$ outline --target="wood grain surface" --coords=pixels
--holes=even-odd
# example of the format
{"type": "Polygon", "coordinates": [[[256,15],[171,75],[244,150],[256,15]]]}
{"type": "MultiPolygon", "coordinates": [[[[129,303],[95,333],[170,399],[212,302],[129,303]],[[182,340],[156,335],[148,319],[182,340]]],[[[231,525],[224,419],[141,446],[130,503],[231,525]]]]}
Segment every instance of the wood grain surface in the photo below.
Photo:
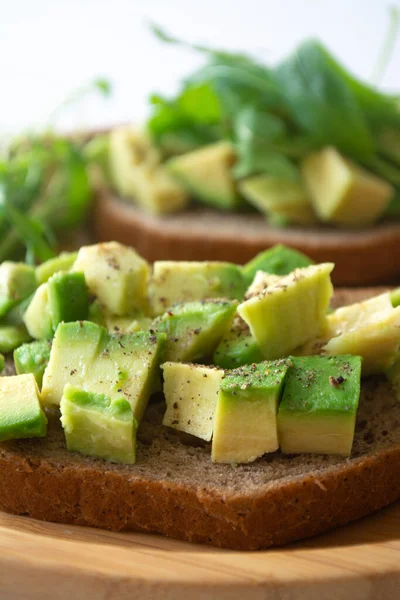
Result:
{"type": "Polygon", "coordinates": [[[400,502],[369,517],[325,535],[287,547],[260,552],[235,552],[188,544],[161,537],[141,534],[117,534],[104,531],[45,523],[0,513],[0,598],[10,600],[84,600],[88,599],[113,600],[187,600],[219,599],[229,600],[397,600],[400,596],[400,502]]]}

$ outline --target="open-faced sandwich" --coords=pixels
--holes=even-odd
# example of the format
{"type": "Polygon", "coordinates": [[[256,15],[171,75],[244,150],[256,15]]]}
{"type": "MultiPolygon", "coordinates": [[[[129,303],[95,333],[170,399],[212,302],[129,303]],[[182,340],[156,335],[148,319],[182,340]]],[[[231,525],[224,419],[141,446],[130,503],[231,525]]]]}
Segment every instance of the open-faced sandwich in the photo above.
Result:
{"type": "MultiPolygon", "coordinates": [[[[400,241],[400,205],[398,192],[400,183],[400,115],[398,97],[384,93],[354,77],[318,42],[306,41],[290,56],[274,67],[261,64],[249,56],[193,47],[205,55],[205,64],[185,79],[174,98],[152,96],[151,118],[141,127],[128,126],[116,128],[108,135],[97,139],[98,149],[103,148],[103,168],[109,180],[99,197],[94,216],[95,232],[101,241],[116,239],[135,246],[148,260],[166,259],[227,260],[243,264],[261,250],[278,243],[291,245],[319,262],[335,261],[334,282],[343,285],[366,285],[390,281],[400,274],[400,264],[395,251],[400,241]]],[[[177,43],[174,39],[157,30],[164,41],[177,43]]]]}
{"type": "Polygon", "coordinates": [[[400,496],[400,413],[398,391],[400,376],[400,291],[368,290],[333,292],[330,276],[333,263],[314,264],[305,256],[282,246],[267,250],[242,267],[228,262],[156,261],[152,267],[131,248],[112,242],[82,247],[78,252],[63,254],[36,267],[7,260],[0,265],[0,349],[5,356],[0,386],[0,509],[50,521],[124,530],[155,532],[180,539],[239,549],[257,549],[308,537],[377,510],[400,496]]]}

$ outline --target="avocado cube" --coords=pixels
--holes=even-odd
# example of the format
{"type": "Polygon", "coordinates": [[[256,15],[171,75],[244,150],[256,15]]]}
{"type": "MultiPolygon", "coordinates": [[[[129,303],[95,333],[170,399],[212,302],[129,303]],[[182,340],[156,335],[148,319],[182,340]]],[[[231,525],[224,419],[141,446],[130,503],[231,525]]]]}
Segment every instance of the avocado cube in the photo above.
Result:
{"type": "Polygon", "coordinates": [[[316,212],[322,221],[329,222],[344,226],[359,227],[370,225],[377,221],[384,213],[394,195],[394,188],[386,181],[363,169],[341,156],[335,148],[327,147],[319,151],[311,154],[305,158],[302,164],[302,173],[316,212]]]}
{"type": "Polygon", "coordinates": [[[221,141],[170,159],[165,164],[166,168],[188,192],[198,200],[204,203],[222,210],[231,210],[241,205],[243,201],[237,193],[235,181],[231,170],[236,161],[236,156],[232,143],[221,141]]]}
{"type": "Polygon", "coordinates": [[[39,286],[35,292],[23,316],[23,321],[30,336],[37,339],[48,339],[52,338],[54,331],[52,318],[50,312],[48,290],[48,283],[44,283],[39,286]]]}
{"type": "Polygon", "coordinates": [[[23,375],[0,377],[0,441],[23,438],[44,437],[47,431],[47,419],[40,405],[38,388],[33,374],[25,374],[23,375]]]}
{"type": "Polygon", "coordinates": [[[292,365],[288,372],[278,415],[278,428],[279,440],[282,452],[288,454],[307,453],[349,455],[351,451],[360,393],[361,356],[345,356],[317,357],[296,357],[291,359],[292,365]]]}
{"type": "Polygon", "coordinates": [[[258,270],[281,276],[289,274],[295,269],[310,266],[314,262],[303,253],[280,244],[260,253],[242,267],[242,272],[248,287],[252,282],[258,270]]]}
{"type": "Polygon", "coordinates": [[[34,375],[36,381],[39,388],[42,386],[42,382],[44,371],[48,363],[50,357],[51,343],[49,340],[41,340],[23,344],[14,350],[13,358],[17,374],[26,374],[30,373],[34,375]]]}
{"type": "Polygon", "coordinates": [[[60,322],[66,322],[87,319],[89,308],[89,294],[83,273],[76,272],[72,273],[67,273],[59,272],[50,277],[47,283],[48,289],[48,305],[53,329],[55,330],[60,322]]]}
{"type": "Polygon", "coordinates": [[[239,266],[227,262],[209,261],[200,262],[192,261],[156,261],[153,266],[153,272],[149,286],[149,297],[154,314],[158,315],[163,313],[174,304],[212,298],[234,299],[241,300],[246,289],[246,285],[239,266]]]}
{"type": "Polygon", "coordinates": [[[67,384],[60,403],[61,421],[65,436],[68,450],[81,453],[88,456],[101,458],[113,463],[134,464],[136,457],[136,442],[137,422],[133,414],[131,406],[125,398],[121,397],[112,400],[104,394],[89,392],[67,384]]]}
{"type": "Polygon", "coordinates": [[[110,312],[119,316],[129,315],[136,310],[145,310],[147,306],[147,284],[149,273],[149,264],[132,249],[115,242],[109,242],[83,247],[79,250],[78,255],[73,267],[74,272],[83,272],[89,289],[98,299],[100,303],[110,312]]]}
{"type": "Polygon", "coordinates": [[[212,355],[217,345],[230,326],[236,311],[236,302],[213,300],[173,305],[171,309],[153,322],[152,327],[155,331],[166,334],[167,338],[163,357],[165,361],[182,362],[193,362],[212,355]]]}
{"type": "Polygon", "coordinates": [[[239,190],[248,201],[251,204],[268,216],[273,216],[274,219],[278,218],[283,219],[288,223],[307,225],[315,224],[317,220],[309,195],[302,181],[292,181],[281,179],[268,175],[258,175],[244,180],[239,185],[239,190]]]}
{"type": "Polygon", "coordinates": [[[131,198],[146,211],[153,214],[164,214],[178,211],[186,207],[189,201],[189,197],[183,187],[178,183],[161,162],[161,153],[146,133],[131,127],[120,127],[112,129],[109,138],[109,170],[114,187],[120,195],[126,198],[131,198]]]}
{"type": "Polygon", "coordinates": [[[104,394],[112,400],[123,396],[131,404],[135,418],[140,421],[158,373],[160,354],[165,338],[162,334],[154,335],[146,332],[118,335],[111,335],[102,327],[92,322],[82,321],[81,322],[61,323],[55,333],[48,365],[44,373],[41,397],[44,405],[59,405],[65,385],[69,384],[91,392],[104,394]]]}
{"type": "Polygon", "coordinates": [[[37,287],[37,282],[34,268],[23,263],[19,263],[8,261],[4,261],[0,266],[0,318],[4,317],[10,309],[34,292],[37,287]]]}
{"type": "Polygon", "coordinates": [[[263,354],[260,348],[250,332],[248,325],[238,316],[236,316],[231,327],[220,342],[215,351],[213,357],[213,364],[224,369],[234,369],[247,364],[259,363],[264,360],[263,354]]]}
{"type": "Polygon", "coordinates": [[[22,344],[31,340],[31,337],[28,332],[24,325],[0,325],[0,352],[7,354],[22,344]]]}
{"type": "Polygon", "coordinates": [[[349,354],[362,356],[363,360],[362,376],[385,373],[394,363],[398,357],[400,345],[400,307],[396,307],[389,312],[385,312],[376,315],[374,319],[364,323],[360,322],[359,325],[331,338],[321,349],[321,354],[328,355],[349,354]]]}
{"type": "Polygon", "coordinates": [[[64,252],[56,257],[48,260],[44,262],[40,265],[36,267],[36,277],[39,285],[48,281],[52,275],[58,272],[64,272],[69,271],[72,267],[77,257],[78,253],[76,252],[64,252]]]}
{"type": "Polygon", "coordinates": [[[330,274],[334,266],[331,262],[319,265],[314,265],[301,269],[297,269],[287,276],[283,276],[277,281],[273,282],[260,293],[239,305],[237,310],[239,314],[249,326],[251,333],[261,349],[266,359],[276,359],[287,355],[297,347],[309,340],[317,338],[326,326],[326,314],[333,292],[330,274]]]}
{"type": "Polygon", "coordinates": [[[167,362],[162,365],[164,380],[164,393],[167,406],[163,421],[163,425],[182,431],[207,441],[211,440],[212,435],[215,409],[220,385],[224,375],[224,371],[211,366],[205,366],[172,362],[167,362]]]}
{"type": "Polygon", "coordinates": [[[288,368],[288,361],[282,360],[273,362],[263,362],[258,364],[248,365],[226,373],[220,387],[215,416],[212,447],[212,461],[232,464],[252,462],[265,453],[276,451],[279,447],[277,429],[277,412],[284,382],[288,368]]]}
{"type": "Polygon", "coordinates": [[[395,288],[390,294],[390,297],[392,305],[395,308],[399,306],[400,306],[400,287],[395,288]]]}

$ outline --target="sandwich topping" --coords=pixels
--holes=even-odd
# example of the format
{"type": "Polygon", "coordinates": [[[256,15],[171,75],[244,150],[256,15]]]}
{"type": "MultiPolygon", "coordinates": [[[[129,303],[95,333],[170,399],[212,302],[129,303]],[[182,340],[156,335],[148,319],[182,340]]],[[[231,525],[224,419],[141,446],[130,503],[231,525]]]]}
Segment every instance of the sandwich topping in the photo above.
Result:
{"type": "MultiPolygon", "coordinates": [[[[400,294],[397,290],[336,310],[329,309],[333,291],[330,274],[335,265],[330,263],[315,265],[303,255],[280,245],[262,253],[243,266],[220,262],[159,261],[151,266],[133,250],[114,242],[82,247],[78,252],[63,254],[34,267],[12,261],[0,264],[0,352],[13,355],[16,375],[0,377],[0,440],[46,436],[47,410],[59,410],[67,449],[115,463],[135,464],[137,450],[136,437],[146,408],[153,395],[163,393],[165,402],[164,425],[210,443],[210,460],[231,464],[252,462],[264,454],[275,452],[290,454],[309,453],[351,455],[362,377],[385,374],[397,389],[400,378],[400,294]]],[[[1,369],[6,363],[1,355],[1,369]]]]}

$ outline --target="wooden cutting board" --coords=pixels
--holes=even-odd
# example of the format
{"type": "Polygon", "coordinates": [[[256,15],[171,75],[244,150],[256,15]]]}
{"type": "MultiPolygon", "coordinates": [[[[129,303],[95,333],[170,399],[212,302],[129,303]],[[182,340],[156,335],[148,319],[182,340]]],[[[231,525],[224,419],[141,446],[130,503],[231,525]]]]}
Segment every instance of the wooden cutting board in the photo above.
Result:
{"type": "Polygon", "coordinates": [[[396,600],[400,597],[400,502],[369,517],[325,535],[286,547],[260,552],[235,552],[188,544],[153,535],[135,534],[119,534],[98,530],[38,522],[25,517],[17,517],[0,513],[0,598],[10,600],[134,600],[201,600],[205,599],[238,600],[396,600]]]}

